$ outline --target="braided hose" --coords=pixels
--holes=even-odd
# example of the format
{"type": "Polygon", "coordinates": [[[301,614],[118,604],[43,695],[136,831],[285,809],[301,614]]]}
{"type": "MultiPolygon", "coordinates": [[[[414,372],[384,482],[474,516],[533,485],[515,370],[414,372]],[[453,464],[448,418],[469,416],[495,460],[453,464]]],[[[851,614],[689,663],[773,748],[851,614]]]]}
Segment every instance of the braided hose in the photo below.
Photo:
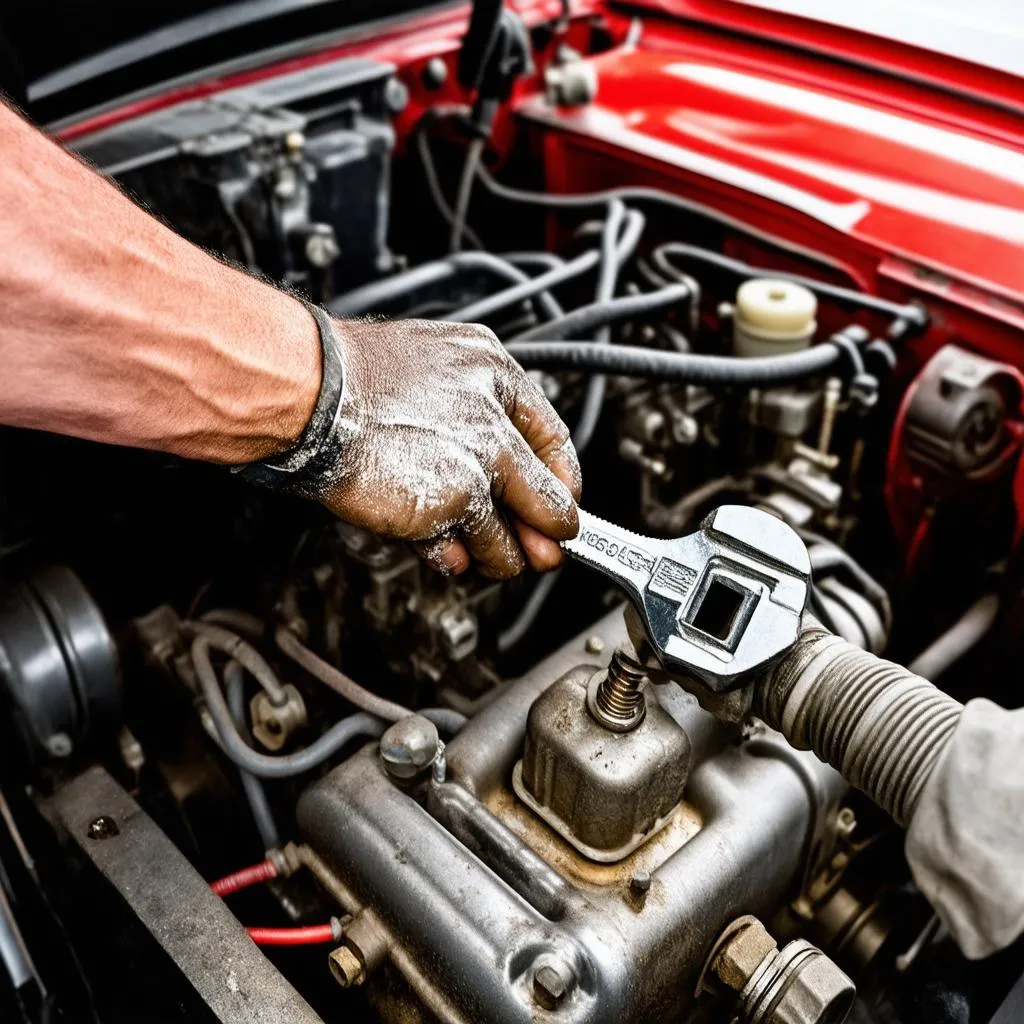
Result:
{"type": "Polygon", "coordinates": [[[795,647],[761,679],[755,688],[754,713],[783,733],[789,742],[800,749],[808,749],[837,769],[850,784],[862,790],[904,827],[909,823],[923,788],[959,720],[962,705],[929,682],[901,666],[879,658],[816,626],[805,629],[795,647]]]}

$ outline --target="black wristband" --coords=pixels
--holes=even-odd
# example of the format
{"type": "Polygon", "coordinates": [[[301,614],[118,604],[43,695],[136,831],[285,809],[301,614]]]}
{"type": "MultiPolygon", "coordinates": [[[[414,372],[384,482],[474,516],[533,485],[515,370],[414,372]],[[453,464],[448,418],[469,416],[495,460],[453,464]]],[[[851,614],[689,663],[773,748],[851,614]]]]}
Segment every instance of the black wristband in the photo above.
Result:
{"type": "Polygon", "coordinates": [[[344,391],[345,374],[342,348],[329,315],[322,309],[309,303],[304,303],[317,324],[322,356],[322,373],[319,395],[310,419],[296,443],[286,450],[265,459],[233,467],[232,471],[251,482],[264,487],[307,495],[315,494],[321,473],[340,458],[342,441],[336,429],[344,391]]]}

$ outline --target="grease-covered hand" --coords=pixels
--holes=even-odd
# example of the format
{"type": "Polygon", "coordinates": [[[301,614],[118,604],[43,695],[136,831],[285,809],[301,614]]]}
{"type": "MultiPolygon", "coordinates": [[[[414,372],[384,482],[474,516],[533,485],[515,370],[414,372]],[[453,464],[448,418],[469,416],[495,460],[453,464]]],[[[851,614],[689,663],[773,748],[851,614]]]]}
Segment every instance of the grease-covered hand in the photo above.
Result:
{"type": "Polygon", "coordinates": [[[567,429],[540,390],[506,352],[491,331],[481,326],[409,320],[388,322],[340,321],[335,324],[342,346],[346,374],[340,421],[343,453],[335,471],[324,480],[318,498],[341,518],[381,535],[415,542],[420,555],[441,572],[460,573],[474,560],[481,572],[499,579],[517,574],[527,563],[539,571],[554,568],[562,558],[557,542],[575,536],[578,529],[576,507],[581,485],[579,466],[567,429]]]}

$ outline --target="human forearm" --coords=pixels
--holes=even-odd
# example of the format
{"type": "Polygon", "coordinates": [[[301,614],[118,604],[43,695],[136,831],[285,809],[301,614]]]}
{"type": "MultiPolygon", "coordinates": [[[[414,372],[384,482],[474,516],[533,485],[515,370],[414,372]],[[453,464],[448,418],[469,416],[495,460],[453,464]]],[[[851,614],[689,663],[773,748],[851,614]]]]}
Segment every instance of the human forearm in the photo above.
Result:
{"type": "Polygon", "coordinates": [[[317,398],[321,351],[314,322],[297,300],[211,258],[140,210],[119,191],[0,105],[0,355],[3,367],[0,401],[0,422],[222,462],[245,462],[285,448],[301,433],[317,398]]]}

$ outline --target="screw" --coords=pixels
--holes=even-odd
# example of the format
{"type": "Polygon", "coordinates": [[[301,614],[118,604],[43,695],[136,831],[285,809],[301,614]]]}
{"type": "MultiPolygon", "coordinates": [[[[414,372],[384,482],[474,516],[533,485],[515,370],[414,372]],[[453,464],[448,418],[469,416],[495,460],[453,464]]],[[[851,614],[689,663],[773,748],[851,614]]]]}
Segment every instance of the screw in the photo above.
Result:
{"type": "Polygon", "coordinates": [[[646,896],[651,887],[652,881],[650,873],[643,869],[636,869],[633,873],[630,882],[630,887],[633,894],[638,897],[646,896]]]}
{"type": "Polygon", "coordinates": [[[569,993],[573,985],[574,979],[569,968],[561,964],[552,964],[548,963],[541,966],[535,971],[533,981],[533,992],[535,1001],[546,1010],[555,1010],[569,993]]]}
{"type": "Polygon", "coordinates": [[[93,840],[105,840],[117,836],[120,830],[115,820],[111,816],[104,815],[97,818],[90,823],[87,830],[87,837],[93,840]]]}
{"type": "Polygon", "coordinates": [[[342,945],[333,950],[329,955],[329,964],[331,972],[337,982],[344,988],[359,986],[365,981],[366,975],[362,960],[346,945],[342,945]]]}
{"type": "Polygon", "coordinates": [[[586,652],[593,655],[599,655],[604,651],[605,644],[602,638],[597,635],[592,635],[587,638],[585,645],[586,652]]]}

